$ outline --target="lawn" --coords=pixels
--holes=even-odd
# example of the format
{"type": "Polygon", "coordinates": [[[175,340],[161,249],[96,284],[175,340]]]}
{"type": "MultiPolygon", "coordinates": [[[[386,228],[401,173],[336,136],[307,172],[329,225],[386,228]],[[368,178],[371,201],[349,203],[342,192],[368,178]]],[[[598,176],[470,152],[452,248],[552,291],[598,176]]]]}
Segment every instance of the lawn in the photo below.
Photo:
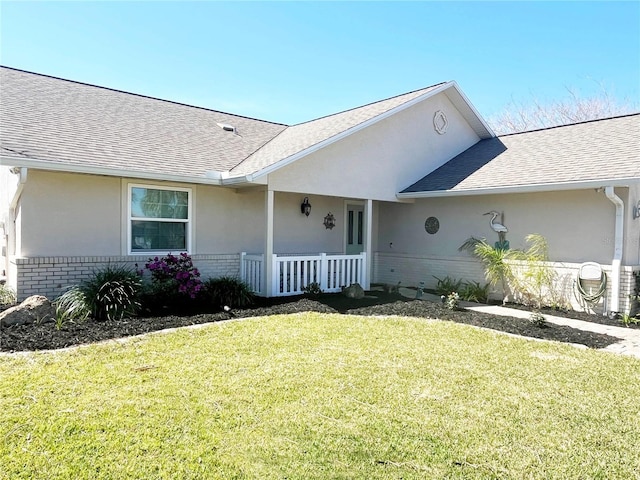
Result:
{"type": "Polygon", "coordinates": [[[0,478],[71,479],[348,478],[352,479],[427,478],[586,478],[619,479],[640,478],[640,360],[560,344],[519,339],[456,323],[407,318],[380,318],[307,313],[224,322],[66,351],[0,356],[0,478]]]}

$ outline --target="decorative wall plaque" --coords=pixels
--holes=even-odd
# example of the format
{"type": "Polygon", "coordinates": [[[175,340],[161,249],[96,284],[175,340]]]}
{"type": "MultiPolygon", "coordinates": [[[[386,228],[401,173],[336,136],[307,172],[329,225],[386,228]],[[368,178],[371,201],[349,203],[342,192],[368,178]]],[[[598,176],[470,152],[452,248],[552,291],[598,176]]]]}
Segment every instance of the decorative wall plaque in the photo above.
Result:
{"type": "Polygon", "coordinates": [[[425,228],[426,232],[430,234],[434,234],[438,232],[439,228],[439,220],[435,217],[428,217],[425,222],[425,228]]]}
{"type": "Polygon", "coordinates": [[[435,112],[433,122],[434,128],[438,134],[445,134],[447,130],[448,126],[448,121],[446,116],[443,111],[439,110],[435,112]]]}

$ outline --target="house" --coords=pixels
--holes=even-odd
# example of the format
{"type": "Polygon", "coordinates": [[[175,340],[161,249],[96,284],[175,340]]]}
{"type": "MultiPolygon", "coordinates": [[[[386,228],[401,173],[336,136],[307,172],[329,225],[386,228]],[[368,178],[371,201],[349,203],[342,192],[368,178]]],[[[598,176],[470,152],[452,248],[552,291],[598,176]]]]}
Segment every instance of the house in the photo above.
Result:
{"type": "Polygon", "coordinates": [[[511,249],[521,247],[527,233],[545,234],[564,300],[576,304],[571,292],[582,262],[598,262],[610,279],[602,309],[616,312],[628,309],[635,273],[640,270],[640,118],[639,114],[497,137],[455,82],[446,82],[297,125],[289,126],[2,67],[0,81],[0,221],[3,241],[0,268],[21,299],[34,293],[55,297],[69,285],[83,281],[95,268],[108,263],[144,264],[151,256],[188,251],[204,276],[239,275],[262,295],[289,295],[316,281],[328,292],[357,281],[366,288],[373,282],[433,286],[437,275],[483,281],[483,268],[475,259],[457,250],[469,236],[494,237],[486,212],[497,211],[504,217],[511,249]]]}

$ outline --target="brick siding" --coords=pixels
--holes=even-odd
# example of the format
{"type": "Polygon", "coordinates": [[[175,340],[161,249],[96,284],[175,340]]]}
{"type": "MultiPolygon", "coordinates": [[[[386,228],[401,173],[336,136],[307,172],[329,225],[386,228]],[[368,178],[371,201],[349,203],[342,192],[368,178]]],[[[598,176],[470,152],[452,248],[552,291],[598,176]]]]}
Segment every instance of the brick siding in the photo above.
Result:
{"type": "MultiPolygon", "coordinates": [[[[95,271],[107,265],[125,265],[134,269],[136,262],[141,269],[148,260],[150,256],[93,256],[89,257],[42,257],[20,258],[13,260],[17,273],[17,288],[18,302],[32,295],[43,295],[51,299],[56,298],[70,286],[78,284],[90,278],[95,271]]],[[[226,276],[238,277],[240,272],[240,254],[192,255],[194,266],[200,270],[202,279],[226,276]]]]}
{"type": "MultiPolygon", "coordinates": [[[[446,257],[403,254],[375,253],[373,257],[373,282],[397,285],[401,281],[401,286],[410,287],[418,286],[420,282],[424,282],[426,288],[435,288],[437,284],[437,277],[442,279],[447,276],[451,278],[486,283],[483,266],[479,261],[468,257],[446,257]]],[[[573,309],[580,311],[587,310],[588,306],[579,301],[575,292],[575,280],[581,264],[571,263],[549,262],[555,273],[555,278],[552,296],[560,306],[569,306],[573,309]]],[[[638,305],[632,305],[630,296],[633,292],[635,284],[633,272],[640,271],[640,266],[622,266],[621,271],[619,303],[620,312],[629,312],[634,313],[638,305]]],[[[601,265],[608,278],[606,296],[594,309],[595,313],[601,314],[611,302],[611,265],[601,265]]],[[[492,290],[491,298],[498,299],[503,298],[500,285],[492,290]]]]}

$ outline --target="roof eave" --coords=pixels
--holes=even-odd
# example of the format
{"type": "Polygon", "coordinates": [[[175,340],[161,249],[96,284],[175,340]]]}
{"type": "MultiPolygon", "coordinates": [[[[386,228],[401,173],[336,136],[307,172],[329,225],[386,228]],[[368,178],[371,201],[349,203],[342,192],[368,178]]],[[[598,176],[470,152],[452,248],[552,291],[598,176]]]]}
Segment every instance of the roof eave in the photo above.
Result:
{"type": "Polygon", "coordinates": [[[455,190],[445,190],[414,192],[401,192],[396,195],[397,198],[402,199],[435,198],[503,194],[526,193],[532,193],[558,191],[574,190],[595,189],[607,186],[620,187],[629,187],[630,185],[640,183],[640,178],[636,177],[626,177],[628,178],[607,179],[603,179],[574,182],[552,183],[523,185],[496,187],[479,188],[455,190]]]}
{"type": "Polygon", "coordinates": [[[20,157],[4,156],[0,156],[0,166],[8,166],[23,167],[41,170],[70,173],[88,174],[119,177],[124,177],[160,181],[167,181],[181,183],[191,183],[213,185],[222,185],[222,180],[204,177],[148,172],[86,165],[66,164],[37,159],[20,157]]]}

